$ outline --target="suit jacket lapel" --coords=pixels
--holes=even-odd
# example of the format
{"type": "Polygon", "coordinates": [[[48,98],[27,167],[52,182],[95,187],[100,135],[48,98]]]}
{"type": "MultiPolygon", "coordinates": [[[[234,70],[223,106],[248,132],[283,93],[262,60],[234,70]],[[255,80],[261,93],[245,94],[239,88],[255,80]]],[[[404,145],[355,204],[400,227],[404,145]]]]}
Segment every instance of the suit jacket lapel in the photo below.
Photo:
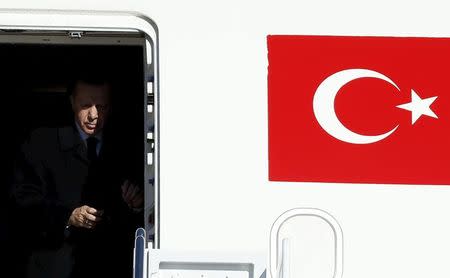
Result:
{"type": "Polygon", "coordinates": [[[86,163],[90,163],[87,156],[87,148],[80,136],[75,126],[65,126],[67,127],[62,127],[58,129],[58,133],[60,145],[62,151],[71,151],[76,158],[86,163]]]}

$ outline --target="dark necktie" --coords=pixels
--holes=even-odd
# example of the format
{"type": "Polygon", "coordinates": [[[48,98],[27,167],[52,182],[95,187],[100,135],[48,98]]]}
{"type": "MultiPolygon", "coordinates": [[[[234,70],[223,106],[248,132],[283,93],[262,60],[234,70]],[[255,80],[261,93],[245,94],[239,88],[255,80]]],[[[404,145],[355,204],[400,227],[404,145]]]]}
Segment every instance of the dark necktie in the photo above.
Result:
{"type": "Polygon", "coordinates": [[[95,160],[97,158],[97,154],[96,150],[98,141],[98,139],[94,137],[90,137],[86,139],[87,142],[88,158],[91,161],[95,160]]]}

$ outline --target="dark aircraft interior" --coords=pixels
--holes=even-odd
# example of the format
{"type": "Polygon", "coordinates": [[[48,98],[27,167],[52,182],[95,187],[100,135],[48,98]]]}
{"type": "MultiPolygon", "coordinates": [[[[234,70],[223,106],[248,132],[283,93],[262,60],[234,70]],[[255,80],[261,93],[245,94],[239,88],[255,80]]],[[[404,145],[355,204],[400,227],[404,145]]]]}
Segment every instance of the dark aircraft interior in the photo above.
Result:
{"type": "Polygon", "coordinates": [[[0,116],[1,140],[3,148],[1,157],[3,168],[1,172],[0,217],[0,245],[4,246],[11,241],[11,232],[8,226],[8,194],[11,185],[14,160],[20,145],[27,136],[34,128],[46,126],[51,127],[71,124],[74,120],[66,88],[69,81],[77,72],[87,70],[107,73],[113,82],[113,106],[110,122],[110,130],[116,143],[117,154],[123,156],[127,161],[127,167],[120,171],[126,171],[131,180],[144,187],[144,168],[145,162],[144,151],[145,145],[144,118],[147,114],[145,102],[144,61],[143,47],[135,45],[82,45],[3,43],[0,46],[0,87],[1,103],[0,116]]]}

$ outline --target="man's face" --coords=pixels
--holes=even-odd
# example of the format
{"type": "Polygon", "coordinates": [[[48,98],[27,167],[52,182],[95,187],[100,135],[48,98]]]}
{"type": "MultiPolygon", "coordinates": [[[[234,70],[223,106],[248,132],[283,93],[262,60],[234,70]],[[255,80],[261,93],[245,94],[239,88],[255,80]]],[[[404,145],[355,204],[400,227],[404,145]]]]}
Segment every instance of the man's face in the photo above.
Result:
{"type": "Polygon", "coordinates": [[[71,97],[71,102],[75,117],[75,119],[81,129],[88,135],[96,135],[102,130],[109,114],[110,106],[110,88],[108,84],[100,85],[93,85],[82,82],[78,82],[75,87],[71,97]]]}

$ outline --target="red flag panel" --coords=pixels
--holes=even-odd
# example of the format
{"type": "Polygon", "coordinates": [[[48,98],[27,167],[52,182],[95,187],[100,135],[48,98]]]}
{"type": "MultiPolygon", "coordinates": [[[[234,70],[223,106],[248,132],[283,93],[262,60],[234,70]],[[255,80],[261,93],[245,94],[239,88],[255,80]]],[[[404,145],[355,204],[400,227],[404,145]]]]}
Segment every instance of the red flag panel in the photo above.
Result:
{"type": "Polygon", "coordinates": [[[268,36],[268,54],[269,62],[268,85],[269,115],[269,180],[274,181],[323,182],[377,183],[390,184],[450,184],[450,88],[448,84],[450,69],[450,38],[350,37],[326,36],[268,36]]]}

